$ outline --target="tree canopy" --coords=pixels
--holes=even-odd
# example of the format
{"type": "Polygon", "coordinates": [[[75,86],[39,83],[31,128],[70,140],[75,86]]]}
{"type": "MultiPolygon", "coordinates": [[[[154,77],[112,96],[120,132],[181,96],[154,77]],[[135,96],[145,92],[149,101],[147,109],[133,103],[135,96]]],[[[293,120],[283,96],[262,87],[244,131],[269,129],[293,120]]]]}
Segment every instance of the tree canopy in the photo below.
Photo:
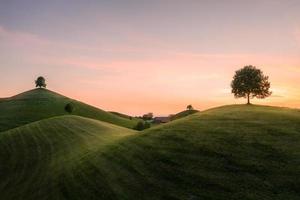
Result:
{"type": "Polygon", "coordinates": [[[144,114],[142,117],[143,120],[151,120],[153,117],[153,113],[149,112],[151,113],[144,114]]]}
{"type": "Polygon", "coordinates": [[[192,105],[188,105],[186,108],[188,109],[186,110],[193,110],[194,109],[192,105]]]}
{"type": "Polygon", "coordinates": [[[36,86],[37,87],[42,88],[40,87],[46,88],[46,81],[44,77],[40,76],[40,78],[39,76],[35,82],[36,86]]]}
{"type": "Polygon", "coordinates": [[[67,105],[66,103],[65,110],[65,111],[71,114],[73,112],[74,108],[73,104],[72,103],[68,103],[67,105]]]}
{"type": "Polygon", "coordinates": [[[270,87],[270,83],[268,80],[269,77],[264,75],[262,71],[254,66],[250,65],[249,65],[235,72],[232,83],[231,82],[232,92],[236,98],[240,98],[242,97],[247,98],[247,104],[250,104],[250,98],[265,98],[271,95],[273,93],[269,91],[270,87]]]}

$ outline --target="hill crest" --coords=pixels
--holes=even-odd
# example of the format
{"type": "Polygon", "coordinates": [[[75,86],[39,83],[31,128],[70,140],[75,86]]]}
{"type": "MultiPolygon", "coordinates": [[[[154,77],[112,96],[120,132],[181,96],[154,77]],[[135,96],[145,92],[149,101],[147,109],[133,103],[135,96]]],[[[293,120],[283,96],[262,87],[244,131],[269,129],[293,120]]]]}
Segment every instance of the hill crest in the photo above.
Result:
{"type": "Polygon", "coordinates": [[[56,116],[64,115],[68,114],[64,109],[66,104],[72,102],[75,109],[71,114],[85,117],[107,122],[121,126],[129,128],[133,128],[136,124],[136,122],[132,120],[124,118],[118,116],[95,107],[73,99],[67,97],[55,92],[45,89],[33,89],[5,99],[0,101],[0,132],[23,125],[29,123],[40,120],[56,116]]]}

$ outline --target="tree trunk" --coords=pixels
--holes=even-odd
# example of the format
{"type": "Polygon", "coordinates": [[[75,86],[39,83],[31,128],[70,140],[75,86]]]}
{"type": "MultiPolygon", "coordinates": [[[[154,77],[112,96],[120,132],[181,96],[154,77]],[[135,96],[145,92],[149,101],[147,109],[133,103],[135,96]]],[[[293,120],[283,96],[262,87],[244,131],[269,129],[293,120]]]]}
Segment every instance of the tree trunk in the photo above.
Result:
{"type": "Polygon", "coordinates": [[[250,105],[250,94],[248,92],[247,97],[247,104],[250,105]]]}

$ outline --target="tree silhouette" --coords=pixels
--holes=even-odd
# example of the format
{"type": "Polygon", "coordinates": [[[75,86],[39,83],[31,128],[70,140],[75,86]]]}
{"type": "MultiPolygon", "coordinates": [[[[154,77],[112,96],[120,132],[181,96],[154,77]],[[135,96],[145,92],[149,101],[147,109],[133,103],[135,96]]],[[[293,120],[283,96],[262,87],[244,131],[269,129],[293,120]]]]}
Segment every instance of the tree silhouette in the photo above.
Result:
{"type": "Polygon", "coordinates": [[[140,131],[144,129],[144,122],[143,121],[139,121],[135,127],[135,131],[136,130],[140,131]]]}
{"type": "Polygon", "coordinates": [[[187,110],[193,110],[193,106],[191,105],[189,105],[185,108],[187,108],[187,110]]]}
{"type": "Polygon", "coordinates": [[[265,76],[261,70],[256,68],[255,66],[249,65],[235,72],[232,83],[231,82],[232,92],[236,98],[240,98],[242,97],[247,98],[247,104],[250,104],[250,98],[265,98],[271,95],[273,93],[269,91],[270,86],[270,82],[268,80],[268,76],[265,76]]]}
{"type": "Polygon", "coordinates": [[[135,130],[142,131],[143,130],[151,127],[151,124],[149,122],[141,120],[141,122],[140,120],[134,128],[135,130]]]}
{"type": "Polygon", "coordinates": [[[65,110],[65,111],[69,113],[70,114],[73,112],[74,108],[73,104],[72,103],[68,103],[67,105],[66,103],[65,110]]]}
{"type": "Polygon", "coordinates": [[[153,113],[149,112],[151,113],[144,114],[142,117],[143,120],[151,120],[153,117],[153,113]]]}
{"type": "Polygon", "coordinates": [[[42,87],[46,88],[46,81],[44,77],[40,76],[40,78],[39,76],[35,82],[36,86],[37,87],[41,88],[42,87]]]}

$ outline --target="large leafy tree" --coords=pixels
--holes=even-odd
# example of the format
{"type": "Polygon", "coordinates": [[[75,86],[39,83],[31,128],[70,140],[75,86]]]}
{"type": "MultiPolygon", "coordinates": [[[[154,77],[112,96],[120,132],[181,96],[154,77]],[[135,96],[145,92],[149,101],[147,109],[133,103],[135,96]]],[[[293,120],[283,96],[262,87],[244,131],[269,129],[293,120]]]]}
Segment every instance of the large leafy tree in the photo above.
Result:
{"type": "Polygon", "coordinates": [[[46,88],[46,81],[44,77],[40,76],[40,78],[39,76],[35,82],[36,86],[37,87],[41,88],[42,87],[46,88]]]}
{"type": "Polygon", "coordinates": [[[268,76],[265,76],[262,71],[254,66],[250,65],[249,65],[235,72],[232,83],[231,82],[232,92],[236,98],[240,98],[242,97],[247,98],[247,104],[250,104],[250,99],[255,97],[258,98],[265,98],[273,94],[269,91],[270,87],[270,83],[268,80],[268,76]]]}

